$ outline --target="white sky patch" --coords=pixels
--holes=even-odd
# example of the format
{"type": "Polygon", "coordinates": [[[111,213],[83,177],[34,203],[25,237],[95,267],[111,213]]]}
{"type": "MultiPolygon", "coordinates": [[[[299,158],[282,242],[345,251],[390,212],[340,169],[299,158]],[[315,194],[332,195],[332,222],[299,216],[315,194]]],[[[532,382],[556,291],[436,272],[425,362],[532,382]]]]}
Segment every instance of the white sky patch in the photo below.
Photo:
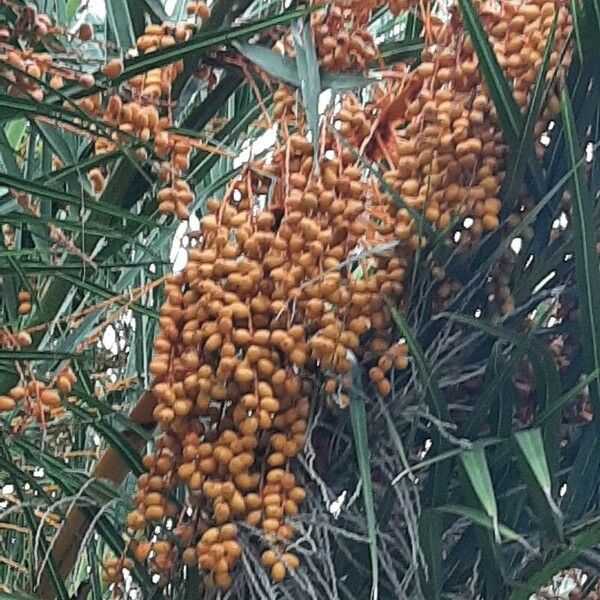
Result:
{"type": "Polygon", "coordinates": [[[330,89],[329,89],[322,92],[319,96],[318,106],[318,110],[319,114],[323,114],[329,105],[332,97],[332,93],[330,89]]]}
{"type": "Polygon", "coordinates": [[[111,349],[111,350],[115,348],[116,340],[116,333],[113,327],[110,324],[104,331],[102,337],[102,345],[107,349],[111,349]]]}
{"type": "Polygon", "coordinates": [[[339,516],[347,496],[347,490],[345,490],[330,504],[329,511],[336,520],[339,516]]]}
{"type": "Polygon", "coordinates": [[[276,127],[274,126],[267,130],[257,138],[254,140],[247,140],[242,146],[242,150],[233,161],[233,167],[236,168],[247,163],[255,156],[274,146],[277,140],[277,134],[276,127]]]}
{"type": "Polygon", "coordinates": [[[561,228],[565,229],[568,225],[569,221],[568,217],[565,212],[561,212],[561,213],[559,217],[559,224],[561,228]]]}
{"type": "Polygon", "coordinates": [[[188,225],[189,230],[194,231],[199,231],[200,229],[200,221],[196,214],[192,213],[189,218],[188,225]]]}
{"type": "Polygon", "coordinates": [[[170,260],[173,264],[173,269],[175,272],[179,272],[184,268],[187,263],[187,253],[185,248],[183,242],[187,229],[187,223],[185,222],[179,224],[176,230],[171,247],[170,256],[170,260]]]}
{"type": "Polygon", "coordinates": [[[427,454],[431,448],[432,446],[432,440],[428,438],[425,442],[423,451],[419,454],[420,459],[422,460],[427,454]]]}
{"type": "Polygon", "coordinates": [[[123,323],[127,324],[127,325],[131,324],[132,328],[135,328],[135,321],[133,318],[133,312],[132,310],[128,310],[123,314],[122,319],[123,323]]]}
{"type": "MultiPolygon", "coordinates": [[[[101,19],[105,19],[106,15],[106,5],[104,0],[90,0],[88,3],[88,12],[101,19]]],[[[112,0],[105,0],[108,2],[112,0]]]]}
{"type": "Polygon", "coordinates": [[[178,246],[175,256],[173,260],[173,272],[177,273],[181,272],[185,267],[187,263],[187,252],[184,247],[178,246]]]}

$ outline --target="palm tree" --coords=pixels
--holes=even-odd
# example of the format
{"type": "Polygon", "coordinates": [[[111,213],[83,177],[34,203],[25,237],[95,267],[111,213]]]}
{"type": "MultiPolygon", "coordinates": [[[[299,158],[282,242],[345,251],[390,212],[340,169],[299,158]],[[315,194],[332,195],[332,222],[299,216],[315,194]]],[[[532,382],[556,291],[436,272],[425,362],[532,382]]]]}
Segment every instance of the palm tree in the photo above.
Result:
{"type": "MultiPolygon", "coordinates": [[[[580,598],[595,589],[600,565],[598,410],[600,406],[600,276],[596,244],[600,115],[597,58],[600,47],[600,9],[594,0],[489,6],[466,0],[448,6],[420,2],[336,2],[326,5],[249,0],[202,2],[123,0],[105,2],[0,0],[0,315],[0,598],[79,599],[124,598],[528,598],[558,578],[573,583],[580,598]],[[288,369],[311,381],[303,451],[286,463],[307,492],[285,550],[299,557],[299,568],[276,569],[263,552],[273,541],[248,520],[237,519],[241,554],[228,579],[221,579],[197,557],[181,562],[216,519],[188,482],[169,489],[167,512],[143,533],[127,525],[158,438],[157,420],[169,430],[153,383],[157,378],[155,339],[160,337],[173,284],[172,271],[185,269],[187,250],[197,249],[216,201],[234,193],[236,181],[264,181],[264,209],[286,224],[294,197],[268,168],[290,131],[309,139],[310,177],[324,179],[330,156],[317,153],[329,144],[352,158],[363,203],[354,221],[367,223],[336,267],[356,299],[364,288],[354,285],[409,246],[400,288],[378,287],[370,320],[348,360],[347,373],[329,374],[324,356],[303,358],[304,369],[288,369]],[[500,154],[478,167],[500,168],[498,197],[479,215],[462,195],[463,210],[442,211],[451,185],[444,181],[440,203],[430,192],[433,167],[421,182],[421,204],[411,202],[413,174],[403,178],[399,147],[430,124],[421,100],[445,68],[450,79],[438,89],[459,89],[472,64],[474,87],[460,92],[471,103],[467,120],[488,119],[500,154]],[[181,172],[191,198],[183,208],[160,193],[165,179],[159,135],[111,119],[109,101],[125,103],[140,97],[164,119],[161,132],[186,146],[181,172]],[[145,540],[167,540],[174,564],[158,570],[156,556],[137,551],[145,540]],[[179,528],[193,512],[198,528],[184,544],[179,528]],[[413,229],[407,241],[397,223],[388,231],[389,219],[400,214],[413,229]],[[332,18],[352,32],[338,39],[326,32],[332,18]],[[378,336],[388,344],[379,358],[372,343],[378,336]],[[513,51],[507,41],[525,18],[513,51]],[[489,103],[484,111],[472,106],[478,97],[489,103]],[[387,315],[378,330],[373,314],[387,315]],[[157,48],[142,40],[158,34],[157,48]],[[157,72],[158,92],[148,91],[157,72]],[[411,87],[421,77],[424,93],[411,87]]],[[[481,151],[487,139],[470,140],[463,155],[481,151]]],[[[302,312],[309,338],[320,335],[302,312]]],[[[336,313],[336,302],[327,300],[324,312],[336,313]]],[[[421,169],[417,151],[409,155],[421,169]]]]}

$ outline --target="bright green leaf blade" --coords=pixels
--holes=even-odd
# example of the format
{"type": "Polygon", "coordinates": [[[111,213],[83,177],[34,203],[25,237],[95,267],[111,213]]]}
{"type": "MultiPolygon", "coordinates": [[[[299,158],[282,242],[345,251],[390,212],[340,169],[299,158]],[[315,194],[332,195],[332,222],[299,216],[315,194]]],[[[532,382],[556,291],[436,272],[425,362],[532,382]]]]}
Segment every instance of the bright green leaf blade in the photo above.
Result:
{"type": "Polygon", "coordinates": [[[485,452],[483,448],[466,451],[459,456],[464,470],[476,495],[480,502],[485,512],[490,518],[493,524],[494,534],[497,542],[501,541],[498,526],[498,509],[494,490],[485,452]]]}
{"type": "Polygon", "coordinates": [[[204,31],[188,40],[127,61],[123,73],[112,81],[115,85],[129,79],[134,76],[177,61],[195,54],[199,55],[216,46],[250,37],[254,34],[269,28],[288,23],[310,12],[306,9],[298,9],[285,12],[275,16],[269,17],[221,31],[204,31]]]}
{"type": "Polygon", "coordinates": [[[123,49],[134,48],[136,44],[136,38],[133,29],[128,0],[111,0],[106,3],[107,19],[107,23],[109,28],[109,32],[113,33],[119,48],[123,49]]]}
{"type": "MultiPolygon", "coordinates": [[[[9,128],[0,126],[0,158],[5,170],[13,175],[17,176],[21,174],[21,169],[18,164],[16,159],[17,151],[17,146],[15,142],[11,142],[6,132],[9,128]]],[[[16,143],[20,143],[20,136],[12,135],[19,141],[16,143]]],[[[13,125],[16,123],[20,123],[20,121],[13,121],[8,125],[13,125]]],[[[25,132],[25,125],[23,125],[22,132],[25,132]]]]}
{"type": "Polygon", "coordinates": [[[321,82],[319,70],[319,65],[313,38],[312,23],[309,18],[295,20],[292,24],[292,34],[296,56],[296,64],[302,99],[313,144],[316,159],[319,140],[319,117],[318,108],[321,91],[321,82]]]}
{"type": "Polygon", "coordinates": [[[518,451],[518,462],[522,474],[526,482],[529,493],[538,515],[549,535],[558,539],[563,540],[563,516],[552,496],[552,482],[545,454],[543,437],[539,428],[518,431],[514,435],[518,451]]]}
{"type": "MultiPolygon", "coordinates": [[[[396,484],[401,479],[409,474],[426,468],[448,459],[459,456],[468,449],[463,448],[457,448],[437,454],[433,457],[425,459],[407,467],[392,480],[392,485],[396,484]]],[[[479,439],[471,445],[470,449],[484,448],[488,446],[492,446],[502,444],[505,440],[498,438],[479,439]]]]}
{"type": "Polygon", "coordinates": [[[71,22],[79,9],[82,0],[67,0],[65,12],[66,12],[66,18],[67,24],[71,22]]]}

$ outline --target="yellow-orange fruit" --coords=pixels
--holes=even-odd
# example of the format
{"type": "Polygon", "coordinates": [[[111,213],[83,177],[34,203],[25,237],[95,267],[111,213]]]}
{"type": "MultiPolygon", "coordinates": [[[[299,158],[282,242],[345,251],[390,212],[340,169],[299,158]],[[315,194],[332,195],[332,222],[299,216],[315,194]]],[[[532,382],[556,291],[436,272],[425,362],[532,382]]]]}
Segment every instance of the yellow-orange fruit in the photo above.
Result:
{"type": "Polygon", "coordinates": [[[271,577],[274,582],[281,582],[285,578],[286,572],[285,565],[281,562],[278,561],[272,566],[271,571],[271,577]]]}
{"type": "Polygon", "coordinates": [[[277,561],[277,556],[273,550],[267,550],[262,553],[261,560],[262,564],[266,567],[272,567],[277,561]]]}
{"type": "Polygon", "coordinates": [[[145,511],[145,518],[150,521],[161,520],[165,515],[165,511],[163,505],[152,505],[147,507],[145,511]]]}
{"type": "Polygon", "coordinates": [[[136,530],[143,529],[146,523],[143,515],[139,511],[135,510],[128,514],[126,521],[126,526],[136,530]]]}
{"type": "Polygon", "coordinates": [[[28,392],[26,387],[22,386],[17,386],[13,388],[12,388],[9,393],[12,398],[18,401],[23,399],[27,396],[28,392]]]}
{"type": "Polygon", "coordinates": [[[49,406],[55,406],[60,404],[60,396],[56,390],[48,389],[43,389],[40,394],[40,400],[45,404],[49,406]]]}
{"type": "Polygon", "coordinates": [[[123,62],[119,59],[112,59],[108,61],[103,70],[104,75],[111,79],[113,79],[117,77],[123,73],[123,62]]]}
{"type": "Polygon", "coordinates": [[[229,523],[222,526],[221,527],[218,533],[219,539],[224,540],[230,540],[234,539],[237,534],[237,527],[234,523],[229,523]]]}
{"type": "Polygon", "coordinates": [[[223,590],[227,589],[231,587],[232,581],[230,574],[224,571],[215,573],[214,578],[216,586],[223,590]]]}
{"type": "Polygon", "coordinates": [[[288,494],[289,498],[298,504],[304,501],[305,497],[306,497],[306,493],[304,489],[296,485],[288,494]]]}
{"type": "Polygon", "coordinates": [[[87,73],[79,76],[78,81],[81,86],[85,88],[90,88],[95,84],[95,80],[92,74],[87,73]]]}
{"type": "Polygon", "coordinates": [[[146,541],[142,541],[137,543],[134,550],[134,554],[137,560],[143,562],[146,560],[151,550],[151,546],[150,542],[146,541]]]}
{"type": "Polygon", "coordinates": [[[23,316],[29,314],[31,311],[32,306],[30,302],[23,302],[19,304],[18,309],[18,313],[23,316]]]}
{"type": "Polygon", "coordinates": [[[287,568],[291,570],[296,570],[299,566],[300,562],[298,557],[291,553],[284,553],[282,556],[282,561],[287,568]]]}
{"type": "Polygon", "coordinates": [[[15,399],[9,396],[0,396],[0,412],[5,412],[13,410],[16,406],[16,402],[15,399]]]}
{"type": "Polygon", "coordinates": [[[195,548],[189,547],[183,551],[182,556],[183,562],[189,567],[197,566],[197,558],[195,548]]]}
{"type": "Polygon", "coordinates": [[[32,343],[32,339],[30,334],[26,331],[19,331],[16,335],[16,339],[19,346],[23,347],[27,347],[31,345],[32,343]]]}
{"type": "Polygon", "coordinates": [[[156,541],[153,546],[153,549],[156,554],[166,554],[170,552],[171,548],[171,543],[165,540],[159,540],[161,541],[156,541]]]}
{"type": "Polygon", "coordinates": [[[72,385],[70,379],[64,374],[62,374],[57,377],[56,382],[56,386],[61,393],[66,394],[71,391],[72,385]]]}

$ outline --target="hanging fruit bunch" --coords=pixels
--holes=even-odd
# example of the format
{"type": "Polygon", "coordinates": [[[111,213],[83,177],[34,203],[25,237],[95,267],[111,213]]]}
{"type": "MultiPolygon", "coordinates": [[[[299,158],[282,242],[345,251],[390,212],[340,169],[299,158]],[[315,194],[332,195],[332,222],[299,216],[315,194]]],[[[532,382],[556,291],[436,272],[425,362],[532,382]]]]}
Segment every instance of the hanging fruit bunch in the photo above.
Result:
{"type": "MultiPolygon", "coordinates": [[[[21,383],[10,389],[6,395],[0,395],[0,413],[9,413],[16,418],[13,422],[14,429],[21,429],[32,421],[38,421],[43,427],[48,420],[63,414],[64,410],[61,404],[61,397],[66,397],[70,392],[76,380],[75,374],[68,364],[64,364],[56,373],[52,381],[46,383],[37,379],[32,369],[28,365],[24,368],[18,367],[21,383]]],[[[0,333],[0,348],[17,351],[31,346],[32,338],[29,331],[23,330],[13,333],[4,328],[0,333]]]]}
{"type": "MultiPolygon", "coordinates": [[[[454,18],[434,28],[436,49],[425,48],[420,63],[398,86],[399,94],[384,106],[379,133],[371,147],[375,157],[383,157],[389,168],[385,175],[386,183],[401,195],[408,206],[421,212],[434,229],[445,230],[458,216],[472,218],[467,235],[472,243],[484,233],[498,229],[501,203],[498,197],[507,167],[507,149],[493,103],[483,79],[471,41],[464,33],[459,19],[454,18]],[[401,123],[403,127],[400,131],[394,126],[401,123]]],[[[571,31],[571,17],[562,2],[530,2],[517,5],[505,3],[498,12],[482,5],[482,19],[498,60],[513,88],[516,102],[523,110],[528,105],[542,60],[543,53],[555,18],[557,25],[546,81],[553,82],[544,110],[535,128],[539,135],[559,111],[558,88],[570,61],[570,51],[565,52],[557,75],[559,55],[566,46],[571,31]]],[[[413,218],[407,219],[404,211],[397,211],[404,217],[396,234],[403,237],[408,223],[412,232],[418,227],[413,218]]],[[[392,214],[397,210],[390,204],[392,214]]]]}
{"type": "MultiPolygon", "coordinates": [[[[381,284],[389,283],[389,294],[402,291],[394,284],[405,273],[398,261],[391,260],[377,276],[357,277],[354,273],[361,259],[344,264],[366,234],[365,206],[370,189],[352,152],[343,150],[335,135],[325,132],[315,161],[315,144],[308,139],[302,110],[296,111],[291,91],[281,87],[276,96],[276,113],[296,131],[291,135],[284,129],[270,159],[253,160],[244,173],[230,184],[223,200],[209,199],[197,245],[190,248],[184,272],[169,279],[151,366],[157,403],[154,415],[164,432],[157,442],[157,451],[144,459],[149,472],[140,478],[135,510],[128,516],[128,525],[135,531],[175,515],[176,507],[168,500],[169,492],[183,484],[189,493],[177,523],[187,535],[182,552],[166,538],[153,542],[136,539],[140,556],[149,555],[150,568],[169,579],[179,563],[196,564],[207,574],[208,583],[227,589],[231,583],[231,574],[242,552],[238,536],[239,523],[262,530],[263,562],[275,582],[283,579],[288,570],[297,568],[299,560],[285,548],[294,535],[293,518],[306,494],[290,469],[290,460],[302,449],[316,371],[327,374],[329,389],[337,392],[352,367],[352,355],[363,356],[359,338],[374,324],[382,331],[391,327],[390,314],[378,293],[381,284]]],[[[385,376],[394,363],[406,367],[405,347],[395,348],[386,334],[372,338],[365,351],[376,365],[371,371],[381,393],[388,394],[391,386],[385,376]]]]}
{"type": "MultiPolygon", "coordinates": [[[[38,379],[30,364],[21,361],[15,363],[20,380],[19,384],[13,387],[4,395],[0,395],[0,414],[7,413],[13,418],[11,422],[13,429],[19,430],[25,427],[31,422],[39,422],[43,427],[47,421],[64,413],[61,403],[61,397],[65,397],[70,391],[76,380],[75,375],[68,364],[63,364],[56,373],[53,379],[47,383],[38,379]]],[[[26,329],[3,327],[0,330],[0,349],[19,352],[28,348],[32,345],[32,334],[26,329]]],[[[31,311],[33,299],[30,291],[22,288],[17,295],[17,313],[22,319],[27,317],[31,311]]]]}
{"type": "Polygon", "coordinates": [[[326,11],[317,12],[313,20],[313,29],[315,37],[315,45],[320,63],[324,69],[337,72],[346,71],[362,71],[370,67],[378,57],[378,52],[372,35],[368,28],[368,21],[372,11],[378,3],[374,1],[368,2],[336,2],[326,11]]]}

